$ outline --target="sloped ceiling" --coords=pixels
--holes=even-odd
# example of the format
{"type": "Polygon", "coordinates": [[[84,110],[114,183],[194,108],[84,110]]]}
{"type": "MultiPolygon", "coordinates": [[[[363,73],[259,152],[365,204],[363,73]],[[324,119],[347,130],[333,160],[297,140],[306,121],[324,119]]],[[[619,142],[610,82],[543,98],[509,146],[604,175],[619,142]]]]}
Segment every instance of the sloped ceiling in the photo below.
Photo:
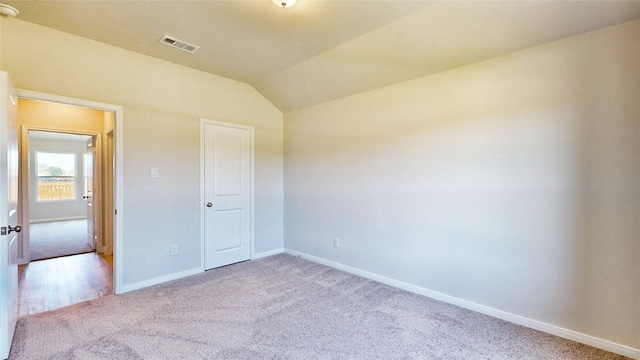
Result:
{"type": "Polygon", "coordinates": [[[276,7],[270,0],[192,1],[55,1],[3,1],[19,9],[20,19],[250,84],[284,112],[293,110],[488,59],[521,49],[640,18],[640,1],[439,1],[399,0],[381,1],[299,0],[296,6],[286,9],[276,7]],[[196,53],[190,54],[159,44],[164,33],[201,47],[196,53]]]}

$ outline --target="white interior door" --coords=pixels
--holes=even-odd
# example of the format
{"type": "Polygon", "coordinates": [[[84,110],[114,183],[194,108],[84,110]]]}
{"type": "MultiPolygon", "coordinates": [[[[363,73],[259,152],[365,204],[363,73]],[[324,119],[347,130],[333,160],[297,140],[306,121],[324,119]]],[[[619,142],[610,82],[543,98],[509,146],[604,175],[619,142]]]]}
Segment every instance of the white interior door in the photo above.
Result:
{"type": "Polygon", "coordinates": [[[84,198],[86,202],[87,214],[87,243],[95,250],[96,246],[95,242],[96,242],[94,231],[96,227],[96,215],[94,203],[94,164],[95,152],[94,137],[92,136],[86,141],[86,150],[84,158],[84,174],[85,178],[84,189],[84,198]]]}
{"type": "Polygon", "coordinates": [[[203,120],[202,129],[203,181],[204,185],[203,207],[204,211],[203,222],[204,250],[204,260],[205,270],[230,264],[250,259],[251,254],[252,216],[251,201],[252,197],[252,128],[223,124],[203,120]]]}
{"type": "Polygon", "coordinates": [[[18,222],[18,158],[17,135],[17,98],[13,96],[14,92],[7,73],[0,71],[0,182],[0,225],[1,229],[0,242],[0,358],[7,360],[18,316],[18,279],[17,262],[18,233],[20,229],[18,222]]]}

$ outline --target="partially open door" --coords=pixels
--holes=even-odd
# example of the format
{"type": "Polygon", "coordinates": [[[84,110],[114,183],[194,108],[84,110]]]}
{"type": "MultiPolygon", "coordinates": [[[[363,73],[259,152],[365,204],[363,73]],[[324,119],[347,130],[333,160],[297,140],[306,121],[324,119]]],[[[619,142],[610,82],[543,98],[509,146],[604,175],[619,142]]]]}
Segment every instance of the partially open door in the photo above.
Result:
{"type": "Polygon", "coordinates": [[[7,73],[0,71],[0,359],[7,359],[10,349],[18,316],[18,273],[17,266],[18,234],[22,228],[18,224],[18,157],[17,134],[17,101],[7,73]]]}
{"type": "Polygon", "coordinates": [[[87,212],[87,242],[92,249],[96,251],[97,241],[96,230],[98,229],[94,195],[95,163],[96,152],[95,139],[94,135],[87,140],[86,147],[86,151],[84,159],[84,174],[85,178],[84,191],[84,198],[86,202],[87,212]]]}

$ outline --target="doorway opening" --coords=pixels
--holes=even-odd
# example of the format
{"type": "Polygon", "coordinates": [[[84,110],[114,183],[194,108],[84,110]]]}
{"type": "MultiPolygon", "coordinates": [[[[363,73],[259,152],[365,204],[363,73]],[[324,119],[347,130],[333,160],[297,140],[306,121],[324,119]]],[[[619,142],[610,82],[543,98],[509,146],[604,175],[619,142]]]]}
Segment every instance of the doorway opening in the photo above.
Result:
{"type": "Polygon", "coordinates": [[[114,292],[118,287],[114,282],[117,269],[114,263],[117,231],[115,215],[117,191],[115,138],[117,118],[121,119],[121,107],[23,91],[18,101],[18,119],[20,141],[22,224],[29,224],[24,228],[19,248],[20,267],[19,271],[20,315],[30,314],[97,298],[114,292]],[[47,289],[52,286],[63,287],[68,302],[58,302],[60,290],[47,289]],[[59,279],[51,279],[51,274],[56,274],[59,279]],[[47,276],[47,281],[43,281],[42,276],[47,276]],[[47,297],[57,297],[55,301],[47,297]]]}
{"type": "Polygon", "coordinates": [[[98,219],[93,213],[94,199],[93,179],[100,173],[98,169],[94,169],[96,136],[32,130],[28,133],[29,143],[29,225],[29,239],[30,261],[40,260],[85,253],[96,251],[98,239],[102,237],[95,223],[98,219]]]}

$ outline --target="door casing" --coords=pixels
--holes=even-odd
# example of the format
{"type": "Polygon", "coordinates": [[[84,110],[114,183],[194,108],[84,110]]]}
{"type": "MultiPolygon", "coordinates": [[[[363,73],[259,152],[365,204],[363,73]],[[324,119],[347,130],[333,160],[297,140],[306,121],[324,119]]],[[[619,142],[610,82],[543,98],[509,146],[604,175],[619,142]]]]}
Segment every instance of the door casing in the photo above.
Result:
{"type": "MultiPolygon", "coordinates": [[[[20,144],[20,187],[21,223],[24,225],[21,238],[22,248],[21,257],[18,258],[20,264],[25,264],[31,262],[30,255],[31,251],[30,246],[30,223],[31,219],[30,210],[30,194],[31,182],[36,180],[32,178],[28,155],[24,155],[30,153],[30,147],[29,132],[33,131],[54,132],[78,135],[85,135],[93,137],[96,143],[97,158],[101,159],[101,137],[99,133],[84,131],[76,131],[72,129],[66,129],[54,127],[43,127],[22,125],[20,128],[21,135],[20,144]]],[[[100,188],[101,185],[99,181],[100,176],[97,176],[96,182],[94,182],[94,186],[99,194],[102,192],[100,188]]],[[[98,160],[95,165],[99,174],[101,166],[98,160]]],[[[98,205],[96,216],[100,217],[100,206],[98,205]]],[[[98,235],[101,239],[103,235],[98,230],[98,235]]],[[[97,199],[96,203],[100,203],[101,199],[97,199]]]]}
{"type": "MultiPolygon", "coordinates": [[[[16,95],[20,98],[58,103],[95,109],[114,113],[114,177],[113,188],[114,200],[113,231],[114,235],[113,242],[113,277],[114,281],[113,285],[115,294],[119,294],[123,292],[123,219],[124,212],[123,205],[123,144],[124,115],[122,106],[80,99],[61,96],[50,94],[18,89],[16,95]]],[[[24,192],[24,185],[20,195],[20,203],[23,204],[26,198],[24,192]]],[[[28,218],[28,212],[21,210],[21,222],[28,218]]]]}

